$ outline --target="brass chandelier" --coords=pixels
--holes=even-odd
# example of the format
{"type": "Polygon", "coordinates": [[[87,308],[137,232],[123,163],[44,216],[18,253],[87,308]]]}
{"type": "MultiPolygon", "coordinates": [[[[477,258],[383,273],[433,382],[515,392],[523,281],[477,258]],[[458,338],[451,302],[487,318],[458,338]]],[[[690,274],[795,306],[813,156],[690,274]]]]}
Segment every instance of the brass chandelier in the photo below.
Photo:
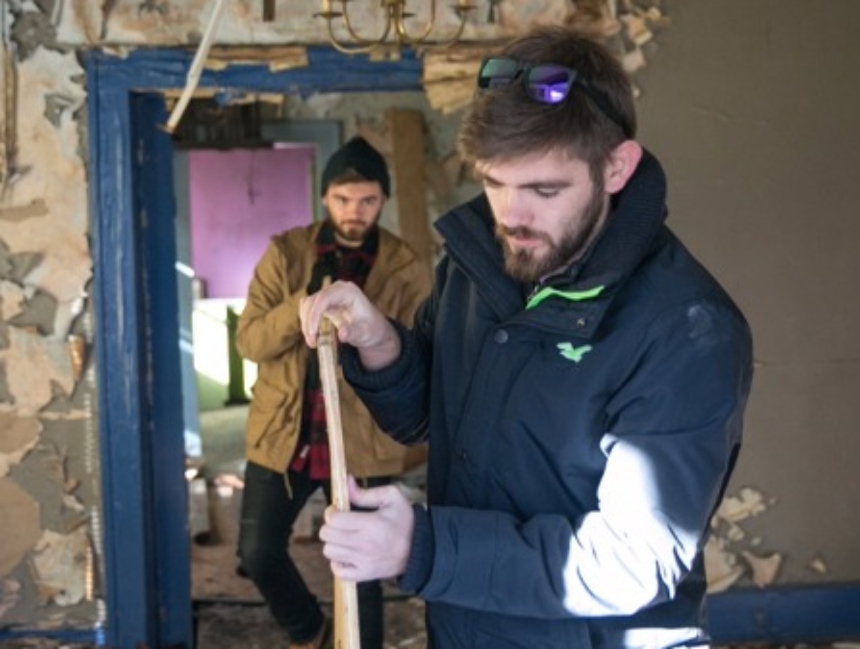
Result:
{"type": "MultiPolygon", "coordinates": [[[[349,14],[348,5],[354,0],[322,0],[322,10],[313,16],[325,18],[330,41],[333,47],[339,51],[348,54],[364,53],[392,42],[401,46],[416,46],[428,43],[428,39],[433,31],[436,18],[436,0],[425,0],[429,6],[429,16],[423,27],[415,33],[410,32],[405,23],[416,14],[406,10],[406,0],[375,0],[382,9],[385,16],[385,27],[377,38],[366,38],[358,33],[349,14]],[[335,35],[334,23],[343,18],[343,24],[351,42],[342,40],[335,35]],[[333,2],[339,2],[340,10],[336,11],[332,9],[333,2]],[[392,32],[395,36],[397,41],[387,41],[392,32]]],[[[434,46],[448,46],[457,42],[462,34],[469,12],[477,7],[468,0],[458,0],[450,7],[459,17],[459,25],[452,35],[441,41],[433,41],[434,46]]]]}

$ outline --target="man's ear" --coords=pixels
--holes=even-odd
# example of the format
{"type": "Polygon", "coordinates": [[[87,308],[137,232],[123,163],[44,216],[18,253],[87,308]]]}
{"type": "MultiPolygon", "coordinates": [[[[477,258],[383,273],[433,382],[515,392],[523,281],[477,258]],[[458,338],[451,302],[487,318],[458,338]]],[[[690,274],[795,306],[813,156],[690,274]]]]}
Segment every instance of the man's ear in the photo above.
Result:
{"type": "Polygon", "coordinates": [[[604,171],[604,188],[607,194],[614,194],[622,190],[635,171],[643,154],[642,146],[636,141],[629,139],[621,143],[611,152],[604,171]]]}

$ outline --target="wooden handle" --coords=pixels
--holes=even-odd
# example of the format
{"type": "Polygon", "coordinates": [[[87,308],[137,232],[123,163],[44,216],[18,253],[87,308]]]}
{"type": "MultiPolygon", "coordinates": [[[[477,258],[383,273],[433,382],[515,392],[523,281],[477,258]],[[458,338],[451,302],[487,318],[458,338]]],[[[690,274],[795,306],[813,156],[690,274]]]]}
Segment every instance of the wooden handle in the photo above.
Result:
{"type": "MultiPolygon", "coordinates": [[[[337,378],[337,338],[335,325],[329,319],[324,317],[320,324],[317,349],[325,408],[329,445],[332,500],[334,506],[337,510],[346,511],[350,509],[347,482],[346,464],[337,378]]],[[[356,582],[348,582],[334,577],[334,607],[335,649],[360,649],[359,621],[356,582]]]]}

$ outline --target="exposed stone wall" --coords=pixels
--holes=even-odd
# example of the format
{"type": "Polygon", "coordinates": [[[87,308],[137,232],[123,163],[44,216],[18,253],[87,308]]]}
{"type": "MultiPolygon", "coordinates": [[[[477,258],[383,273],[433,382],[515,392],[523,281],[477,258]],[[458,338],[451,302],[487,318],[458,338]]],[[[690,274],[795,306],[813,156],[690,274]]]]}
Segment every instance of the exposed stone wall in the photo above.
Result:
{"type": "Polygon", "coordinates": [[[100,513],[96,435],[94,424],[88,288],[93,272],[88,240],[87,188],[83,150],[83,109],[85,101],[81,67],[73,50],[56,46],[56,31],[47,12],[38,6],[3,3],[5,35],[0,71],[4,96],[0,109],[0,131],[3,135],[0,194],[0,509],[4,523],[0,553],[0,624],[36,626],[91,625],[98,609],[93,597],[96,532],[100,513]]]}

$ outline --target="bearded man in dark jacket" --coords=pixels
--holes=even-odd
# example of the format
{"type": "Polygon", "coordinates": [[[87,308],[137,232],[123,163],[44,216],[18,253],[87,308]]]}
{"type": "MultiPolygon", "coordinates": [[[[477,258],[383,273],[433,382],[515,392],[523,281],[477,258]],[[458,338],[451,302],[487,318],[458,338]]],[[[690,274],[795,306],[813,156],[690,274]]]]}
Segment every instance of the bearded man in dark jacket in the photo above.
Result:
{"type": "Polygon", "coordinates": [[[350,485],[351,502],[372,512],[328,512],[321,536],[334,573],[347,581],[397,577],[401,588],[425,599],[429,646],[434,649],[666,648],[706,644],[703,551],[711,515],[721,499],[740,448],[742,421],[752,377],[752,345],[748,324],[732,300],[665,225],[666,180],[658,160],[635,140],[636,123],[630,84],[614,57],[603,47],[564,28],[540,28],[516,40],[481,65],[476,96],[462,123],[459,149],[484,186],[483,194],[439,219],[436,226],[446,242],[432,292],[410,329],[381,315],[354,285],[340,282],[304,300],[300,307],[305,338],[314,347],[320,320],[325,314],[338,324],[344,373],[384,431],[403,444],[430,440],[427,506],[412,505],[396,487],[363,490],[350,485]]]}

